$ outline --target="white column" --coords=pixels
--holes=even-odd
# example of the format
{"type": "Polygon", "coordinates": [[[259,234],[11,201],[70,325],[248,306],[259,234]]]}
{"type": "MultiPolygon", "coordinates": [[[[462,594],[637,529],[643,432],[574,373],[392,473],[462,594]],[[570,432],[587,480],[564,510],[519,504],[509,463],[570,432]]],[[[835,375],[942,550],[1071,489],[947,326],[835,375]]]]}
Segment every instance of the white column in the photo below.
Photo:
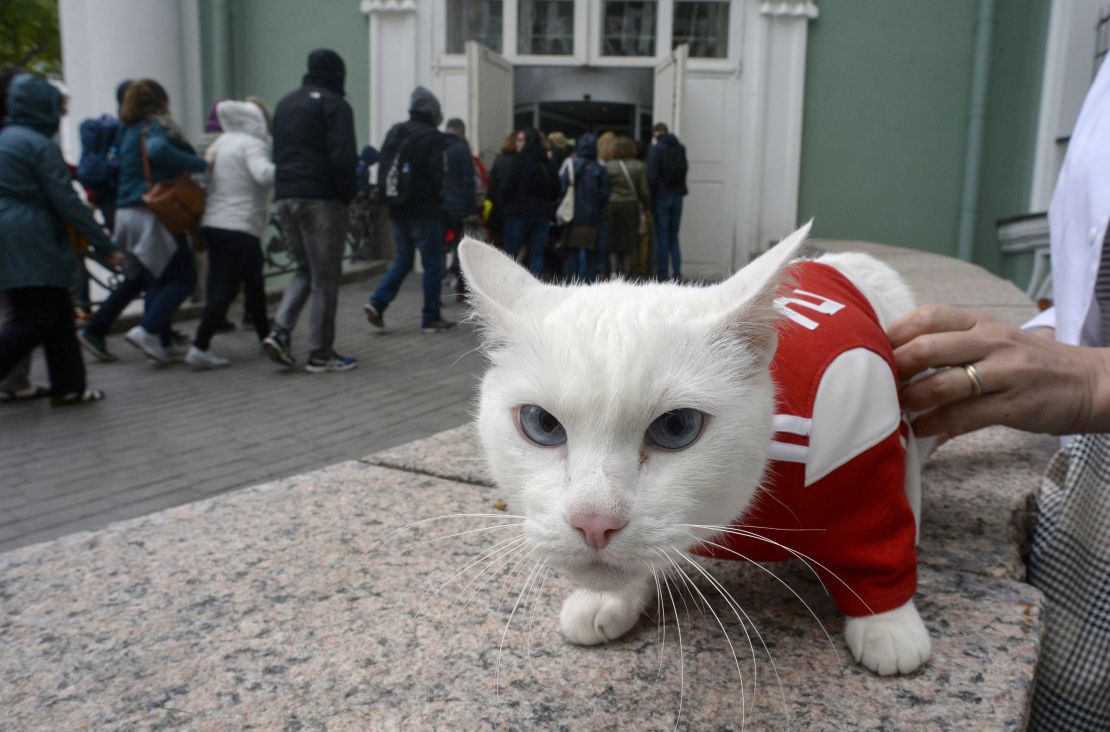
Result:
{"type": "Polygon", "coordinates": [[[419,82],[418,63],[420,46],[417,29],[416,4],[411,0],[362,0],[361,10],[369,15],[370,143],[379,147],[392,124],[407,119],[409,99],[412,91],[419,82]]]}
{"type": "Polygon", "coordinates": [[[170,97],[172,113],[185,132],[193,139],[203,130],[203,114],[199,81],[201,77],[197,0],[152,1],[148,0],[99,0],[95,4],[83,0],[58,0],[64,77],[70,93],[69,113],[63,124],[62,143],[67,158],[75,162],[79,155],[78,125],[83,119],[117,111],[115,92],[117,84],[124,79],[152,78],[162,84],[170,97]]]}
{"type": "Polygon", "coordinates": [[[762,114],[764,118],[763,130],[762,195],[759,217],[759,242],[763,247],[770,241],[776,241],[793,230],[797,225],[806,59],[808,22],[817,15],[816,5],[809,0],[782,1],[762,2],[760,13],[766,25],[766,36],[762,114]]]}

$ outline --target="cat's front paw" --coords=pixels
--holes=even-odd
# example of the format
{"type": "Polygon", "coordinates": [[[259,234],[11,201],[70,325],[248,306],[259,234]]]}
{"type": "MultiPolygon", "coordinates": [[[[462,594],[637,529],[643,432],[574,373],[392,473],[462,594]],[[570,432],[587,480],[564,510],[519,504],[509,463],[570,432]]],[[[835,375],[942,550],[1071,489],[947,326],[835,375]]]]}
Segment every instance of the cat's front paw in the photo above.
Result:
{"type": "Polygon", "coordinates": [[[899,608],[871,616],[847,617],[845,628],[845,638],[856,661],[879,675],[907,674],[916,670],[927,660],[931,651],[931,644],[928,632],[912,600],[899,608]]]}
{"type": "Polygon", "coordinates": [[[561,628],[564,637],[570,642],[581,645],[594,645],[614,640],[628,632],[636,623],[645,606],[642,592],[600,592],[584,589],[577,589],[564,600],[560,616],[561,628]]]}

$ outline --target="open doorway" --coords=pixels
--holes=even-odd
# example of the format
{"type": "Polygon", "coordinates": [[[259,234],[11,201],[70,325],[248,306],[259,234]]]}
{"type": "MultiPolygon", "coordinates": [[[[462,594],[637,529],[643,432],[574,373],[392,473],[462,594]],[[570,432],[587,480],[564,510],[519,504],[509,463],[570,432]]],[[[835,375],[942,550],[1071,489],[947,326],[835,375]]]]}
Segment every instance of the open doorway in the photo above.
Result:
{"type": "Polygon", "coordinates": [[[544,132],[560,131],[573,140],[586,132],[600,133],[606,131],[639,139],[639,121],[641,110],[639,105],[617,102],[591,101],[551,101],[518,107],[514,117],[514,122],[517,128],[532,126],[544,132]]]}
{"type": "Polygon", "coordinates": [[[609,131],[639,140],[649,139],[654,89],[654,74],[650,68],[606,68],[551,66],[517,66],[514,78],[514,124],[516,128],[535,127],[545,132],[560,131],[573,140],[586,132],[599,133],[609,131]]]}

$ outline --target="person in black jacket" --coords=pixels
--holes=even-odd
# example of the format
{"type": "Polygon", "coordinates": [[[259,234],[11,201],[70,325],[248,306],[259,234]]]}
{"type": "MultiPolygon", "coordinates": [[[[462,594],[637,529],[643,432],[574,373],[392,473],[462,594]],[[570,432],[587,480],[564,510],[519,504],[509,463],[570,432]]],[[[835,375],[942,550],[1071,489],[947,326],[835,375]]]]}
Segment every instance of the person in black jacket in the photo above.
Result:
{"type": "Polygon", "coordinates": [[[527,260],[530,271],[537,276],[542,276],[544,248],[560,192],[560,186],[557,169],[545,152],[539,131],[529,128],[518,133],[516,143],[518,152],[512,159],[499,190],[505,212],[504,235],[504,249],[514,259],[521,246],[527,244],[527,260]]]}
{"type": "Polygon", "coordinates": [[[358,360],[338,355],[333,348],[338,290],[348,219],[348,206],[355,196],[357,156],[353,111],[344,98],[345,65],[340,55],[329,49],[316,49],[308,55],[308,70],[301,87],[282,98],[274,114],[273,151],[275,166],[275,198],[281,230],[298,265],[274,319],[273,329],[263,342],[269,356],[277,363],[292,367],[295,361],[290,349],[290,336],[303,306],[311,298],[308,343],[310,350],[306,371],[314,373],[355,369],[358,360]]]}
{"type": "Polygon", "coordinates": [[[668,280],[668,265],[674,280],[681,280],[681,256],[678,237],[683,207],[683,199],[687,194],[685,148],[674,134],[669,133],[667,126],[662,122],[654,124],[653,133],[656,141],[648,152],[646,166],[648,182],[652,200],[652,209],[656,238],[656,277],[661,281],[668,280]]]}
{"type": "Polygon", "coordinates": [[[382,146],[382,163],[379,167],[379,188],[388,194],[389,183],[385,179],[394,160],[406,168],[406,189],[402,199],[390,202],[390,213],[396,256],[385,276],[363,309],[368,322],[376,328],[384,328],[384,312],[395,297],[404,279],[413,268],[415,252],[419,251],[424,269],[423,282],[424,305],[422,312],[422,332],[437,333],[450,329],[456,324],[441,317],[440,298],[444,253],[443,201],[445,168],[445,138],[437,129],[443,118],[438,100],[427,89],[418,86],[410,96],[409,121],[393,125],[382,146]]]}
{"type": "Polygon", "coordinates": [[[443,214],[444,224],[448,233],[448,247],[453,253],[449,271],[455,278],[455,292],[461,301],[466,291],[458,256],[458,247],[468,226],[480,225],[475,165],[470,147],[466,139],[465,123],[459,117],[447,120],[445,138],[445,172],[443,214]]]}

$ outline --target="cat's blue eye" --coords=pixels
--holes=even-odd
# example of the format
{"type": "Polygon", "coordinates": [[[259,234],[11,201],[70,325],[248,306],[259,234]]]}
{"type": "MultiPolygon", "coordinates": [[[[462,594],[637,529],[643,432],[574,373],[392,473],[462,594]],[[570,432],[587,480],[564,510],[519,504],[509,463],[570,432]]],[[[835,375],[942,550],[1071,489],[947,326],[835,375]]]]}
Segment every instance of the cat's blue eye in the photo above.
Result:
{"type": "Polygon", "coordinates": [[[519,421],[521,429],[526,437],[538,445],[546,447],[559,446],[567,441],[566,430],[553,415],[537,405],[528,404],[521,407],[519,411],[519,421]]]}
{"type": "Polygon", "coordinates": [[[700,411],[689,408],[683,408],[666,412],[653,421],[646,433],[649,440],[657,446],[669,450],[677,450],[685,448],[695,441],[700,434],[704,423],[704,415],[700,411]]]}

